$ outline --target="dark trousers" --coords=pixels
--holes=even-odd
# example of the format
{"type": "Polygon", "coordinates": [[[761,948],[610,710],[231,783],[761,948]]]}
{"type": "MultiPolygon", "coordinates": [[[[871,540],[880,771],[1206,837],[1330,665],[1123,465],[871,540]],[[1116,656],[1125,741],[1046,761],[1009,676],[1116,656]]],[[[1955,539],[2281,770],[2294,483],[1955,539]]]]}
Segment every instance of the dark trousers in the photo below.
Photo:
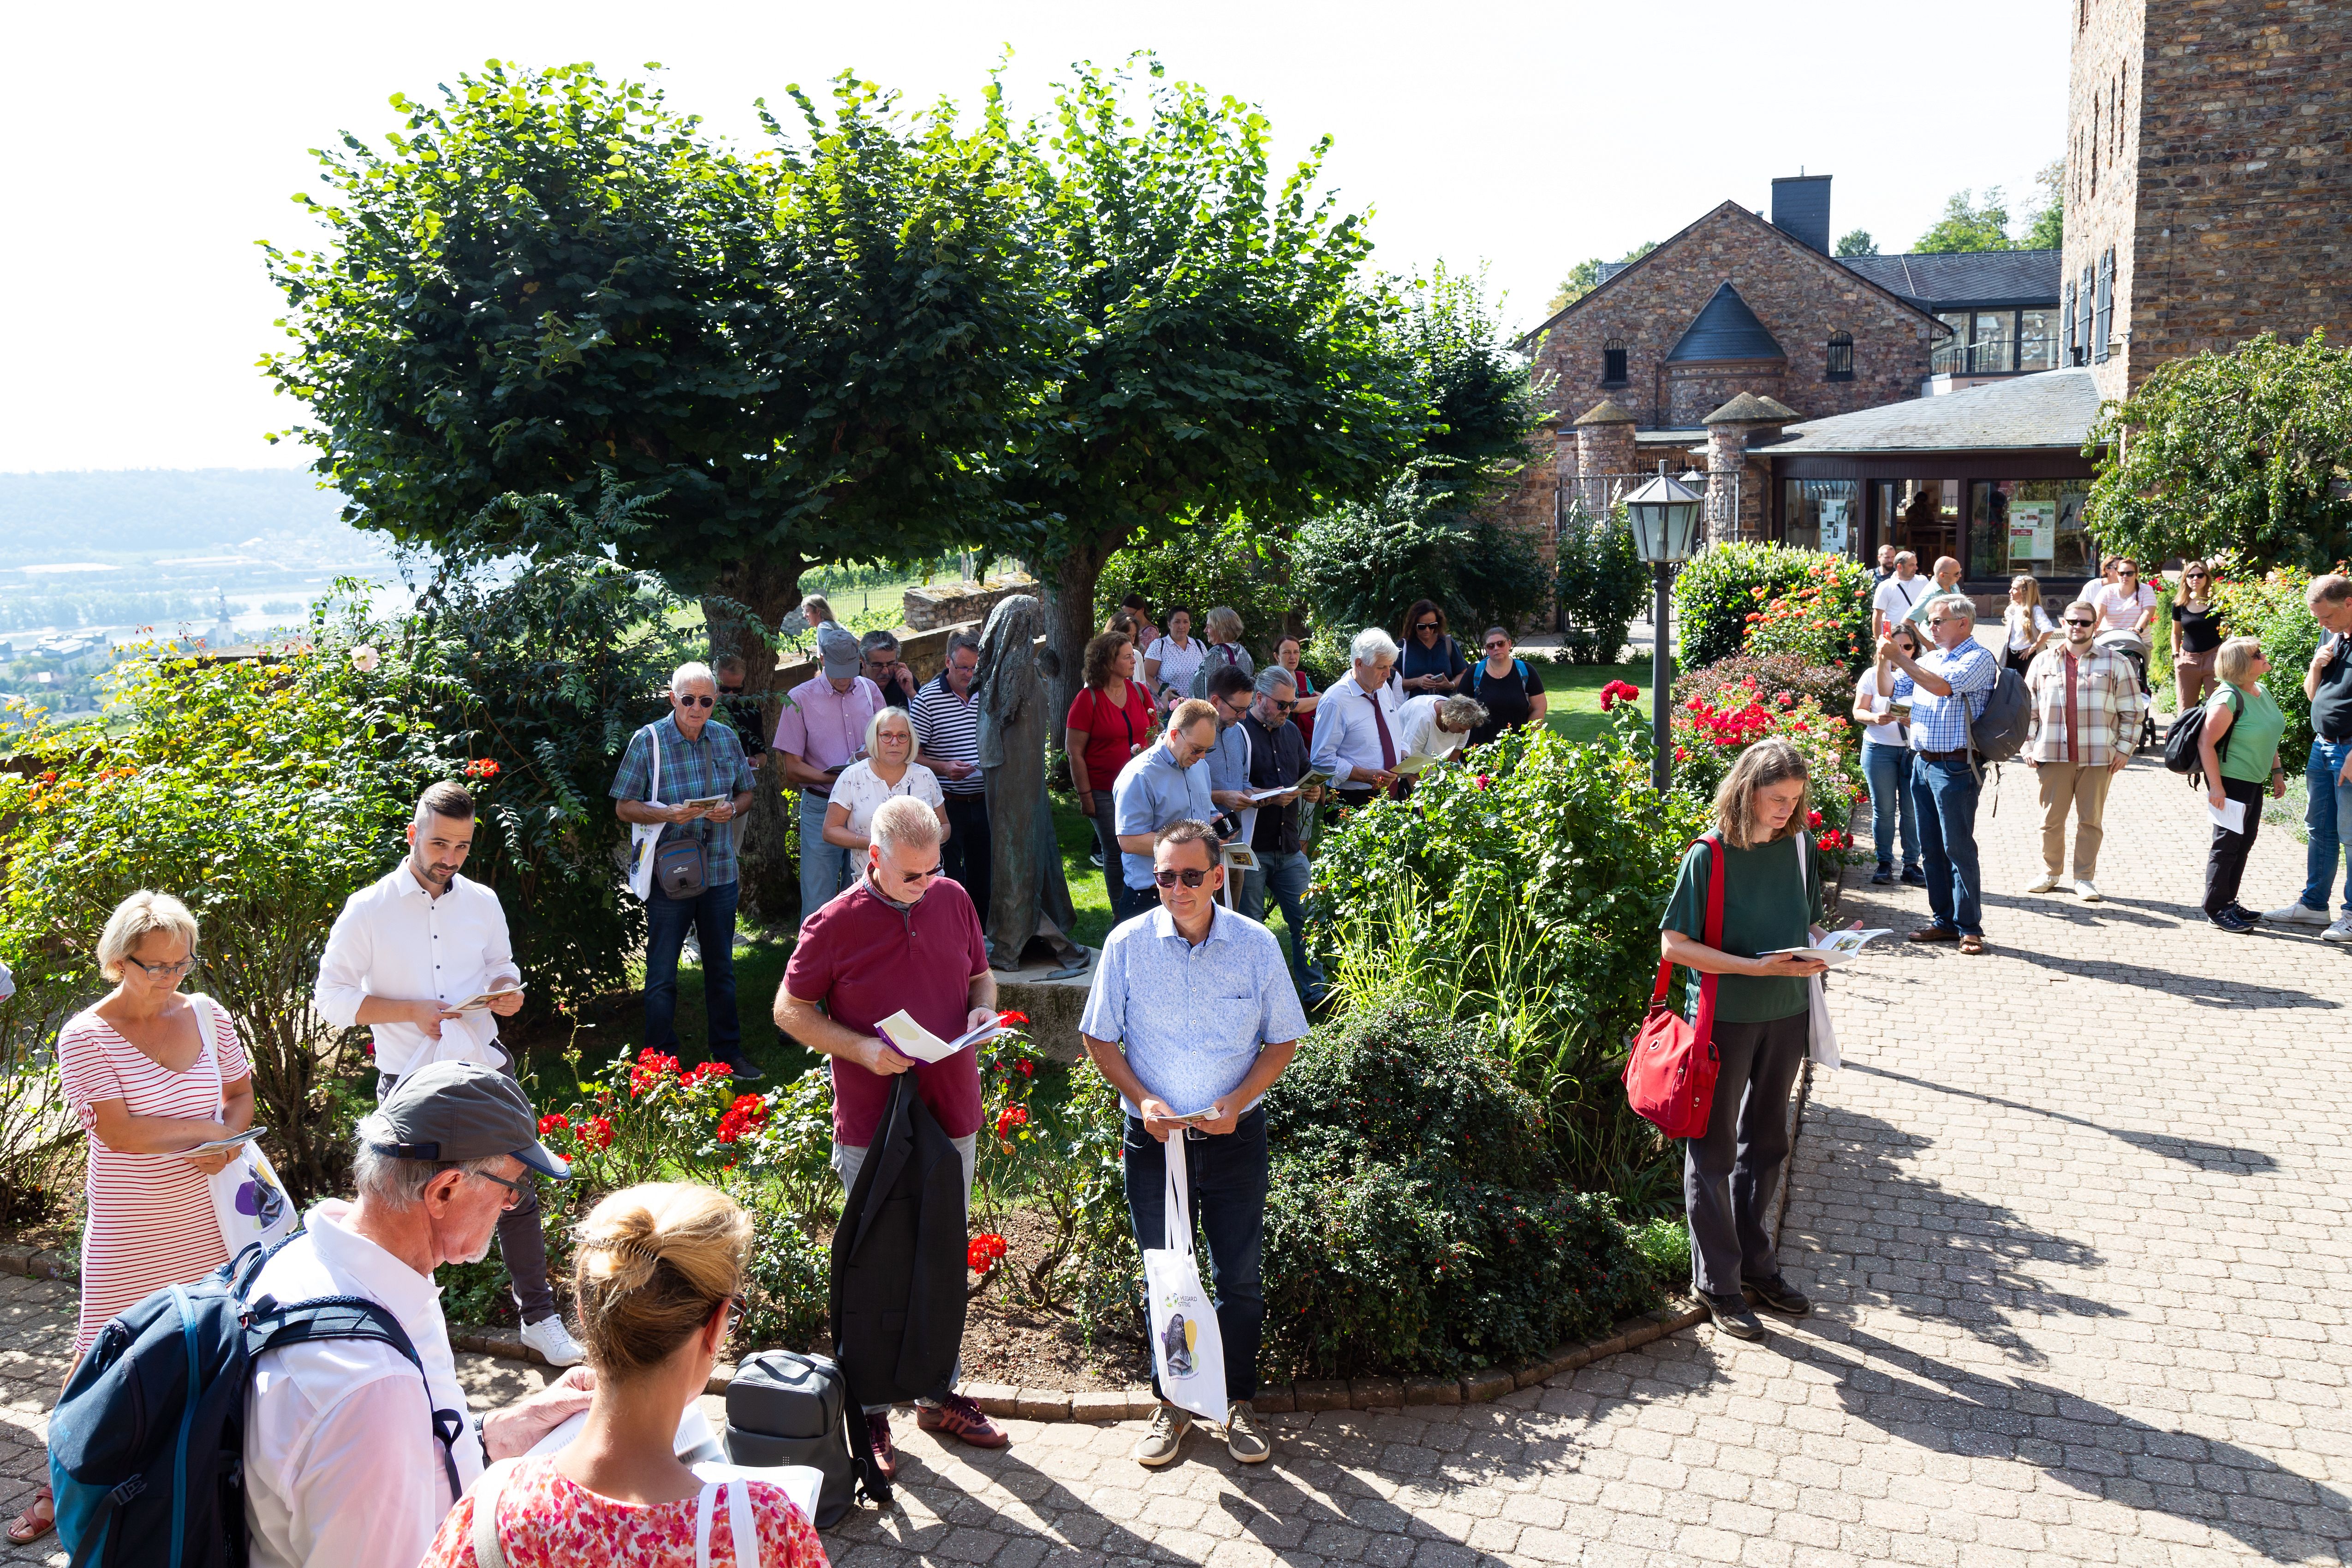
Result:
{"type": "Polygon", "coordinates": [[[1936,925],[1981,936],[1981,881],[1974,824],[1982,788],[1966,758],[1937,760],[1914,753],[1910,785],[1920,838],[1929,900],[1936,925]]]}
{"type": "MultiPolygon", "coordinates": [[[[526,1173],[525,1191],[514,1208],[502,1214],[498,1228],[499,1254],[509,1276],[510,1289],[521,1323],[531,1324],[556,1315],[553,1293],[548,1282],[545,1247],[536,1181],[526,1173]]],[[[375,1093],[380,1105],[401,1079],[380,1073],[375,1093]]],[[[500,1070],[513,1079],[517,1075],[513,1053],[508,1049],[500,1070]]]]}
{"type": "Polygon", "coordinates": [[[677,970],[686,933],[690,927],[695,931],[700,953],[707,1018],[707,1047],[709,1058],[740,1067],[743,1061],[731,952],[740,882],[708,887],[693,899],[672,899],[656,888],[647,903],[648,926],[645,991],[645,1047],[668,1054],[676,1054],[677,970]]]}
{"type": "Polygon", "coordinates": [[[1156,903],[1156,893],[1129,888],[1125,881],[1123,854],[1117,841],[1116,816],[1108,791],[1095,791],[1097,812],[1092,820],[1104,855],[1104,881],[1113,927],[1156,903]]]}
{"type": "MultiPolygon", "coordinates": [[[[1185,1149],[1190,1208],[1205,1243],[1210,1268],[1204,1282],[1216,1307],[1229,1401],[1250,1401],[1257,1391],[1257,1361],[1265,1310],[1261,1277],[1265,1207],[1270,1180],[1265,1110],[1261,1105],[1240,1119],[1233,1134],[1192,1138],[1185,1149]]],[[[1140,1249],[1159,1249],[1165,1245],[1167,1166],[1165,1150],[1135,1116],[1127,1119],[1122,1165],[1131,1224],[1140,1249]]],[[[1152,1392],[1164,1397],[1155,1371],[1152,1392]]]]}
{"type": "Polygon", "coordinates": [[[1713,1037],[1720,1065],[1707,1130],[1703,1138],[1685,1141],[1685,1188],[1695,1287],[1712,1295],[1738,1293],[1742,1277],[1769,1278],[1780,1271],[1769,1226],[1771,1206],[1790,1148],[1788,1117],[1790,1091],[1809,1047],[1810,1013],[1759,1023],[1715,1022],[1713,1037]]]}
{"type": "Polygon", "coordinates": [[[2244,833],[2232,833],[2218,825],[2213,826],[2203,910],[2211,917],[2236,900],[2245,864],[2258,832],[2266,788],[2265,784],[2224,777],[2221,782],[2226,799],[2245,802],[2244,833]]]}
{"type": "Polygon", "coordinates": [[[950,832],[941,847],[941,862],[945,876],[962,885],[984,922],[992,894],[992,847],[985,793],[968,795],[944,794],[945,806],[950,832]]]}

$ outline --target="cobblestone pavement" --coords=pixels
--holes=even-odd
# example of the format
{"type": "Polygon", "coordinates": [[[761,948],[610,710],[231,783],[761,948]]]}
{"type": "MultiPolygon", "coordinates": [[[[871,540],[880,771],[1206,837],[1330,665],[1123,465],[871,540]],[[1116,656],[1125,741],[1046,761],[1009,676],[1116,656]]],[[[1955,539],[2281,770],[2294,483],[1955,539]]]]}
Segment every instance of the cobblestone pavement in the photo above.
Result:
{"type": "MultiPolygon", "coordinates": [[[[1818,1076],[1797,1161],[1782,1252],[1789,1274],[1822,1303],[1812,1320],[1748,1347],[1696,1330],[1484,1407],[1278,1417],[1273,1462],[1244,1470],[1200,1434],[1171,1469],[1148,1474],[1126,1457],[1139,1427],[1013,1422],[1013,1446],[996,1455],[939,1446],[903,1420],[900,1506],[828,1536],[835,1563],[861,1568],[925,1563],[1153,1561],[1236,1564],[2130,1563],[2352,1562],[2352,1415],[2345,1393],[2351,1038],[2341,1012],[2352,957],[2302,935],[2210,936],[2196,912],[2206,834],[2197,796],[2145,756],[2114,790],[2100,906],[2021,893],[2037,870],[2031,775],[2009,768],[2000,815],[1983,817],[1990,955],[1969,960],[1947,948],[1882,947],[1837,980],[1832,998],[1849,1068],[1818,1076]]],[[[68,1289],[0,1279],[0,1375],[8,1382],[0,1468],[20,1491],[38,1471],[40,1426],[72,1318],[68,1289]]],[[[2285,901],[2301,884],[2301,848],[2276,830],[2256,845],[2246,897],[2259,908],[2285,901]]],[[[1872,924],[1917,924],[1923,898],[1863,888],[1847,908],[1872,924]]],[[[537,1376],[480,1362],[472,1373],[512,1391],[537,1376]]]]}

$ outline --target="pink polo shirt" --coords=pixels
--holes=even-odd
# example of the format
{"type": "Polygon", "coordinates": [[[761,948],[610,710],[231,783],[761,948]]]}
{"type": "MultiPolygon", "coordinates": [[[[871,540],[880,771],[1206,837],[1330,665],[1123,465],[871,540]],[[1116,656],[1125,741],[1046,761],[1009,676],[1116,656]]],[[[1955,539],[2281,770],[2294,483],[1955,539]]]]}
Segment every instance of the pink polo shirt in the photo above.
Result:
{"type": "Polygon", "coordinates": [[[849,690],[838,693],[821,673],[787,692],[772,745],[775,751],[795,754],[810,765],[824,771],[844,766],[856,758],[863,747],[867,723],[885,703],[878,688],[864,676],[853,677],[849,690]]]}

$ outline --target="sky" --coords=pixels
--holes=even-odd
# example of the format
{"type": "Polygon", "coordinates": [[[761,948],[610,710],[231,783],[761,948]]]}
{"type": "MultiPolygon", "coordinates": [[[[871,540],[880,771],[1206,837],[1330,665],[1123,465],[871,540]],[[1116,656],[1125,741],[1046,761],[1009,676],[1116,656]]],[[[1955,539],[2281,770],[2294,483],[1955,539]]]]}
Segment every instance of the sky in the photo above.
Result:
{"type": "Polygon", "coordinates": [[[416,0],[399,7],[84,4],[16,10],[9,89],[0,99],[0,206],[12,219],[0,256],[0,296],[14,303],[0,383],[0,470],[302,466],[306,449],[265,439],[302,416],[254,367],[282,338],[257,240],[300,247],[317,232],[288,198],[318,182],[312,149],[348,131],[380,145],[395,90],[421,98],[489,57],[534,65],[591,60],[615,75],[657,61],[672,102],[748,143],[759,140],[753,101],[851,69],[923,102],[945,94],[969,103],[1008,47],[1007,95],[1016,115],[1041,113],[1067,63],[1155,50],[1175,74],[1261,106],[1291,161],[1322,133],[1336,139],[1326,174],[1349,207],[1368,210],[1382,268],[1486,267],[1511,325],[1530,326],[1570,265],[1668,237],[1727,198],[1769,211],[1770,178],[1804,172],[1832,174],[1832,233],[1866,227],[1887,252],[1907,248],[1958,189],[2005,185],[2016,213],[2064,140],[2069,0],[1974,0],[1964,29],[1942,8],[1832,0],[1766,7],[1747,1],[1454,0],[1444,6],[1213,0],[1156,7],[1001,0],[995,5],[620,4],[416,0]]]}

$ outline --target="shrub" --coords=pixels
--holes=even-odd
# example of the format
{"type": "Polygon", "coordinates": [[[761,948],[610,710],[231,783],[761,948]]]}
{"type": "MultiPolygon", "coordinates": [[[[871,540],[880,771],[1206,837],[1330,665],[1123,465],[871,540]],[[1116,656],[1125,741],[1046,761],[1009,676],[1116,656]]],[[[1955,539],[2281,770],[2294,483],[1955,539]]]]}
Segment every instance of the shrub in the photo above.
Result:
{"type": "Polygon", "coordinates": [[[1852,812],[1869,795],[1861,774],[1852,721],[1837,714],[1825,715],[1811,701],[1784,691],[1771,701],[1744,686],[1731,688],[1718,703],[1694,696],[1671,710],[1671,737],[1675,746],[1673,789],[1699,805],[1709,804],[1739,752],[1758,741],[1777,737],[1794,743],[1809,763],[1808,821],[1824,877],[1859,854],[1852,831],[1852,812]]]}
{"type": "MultiPolygon", "coordinates": [[[[1813,573],[1822,563],[1840,559],[1811,551],[1773,543],[1725,542],[1710,546],[1680,569],[1673,592],[1674,612],[1679,627],[1677,658],[1685,668],[1694,668],[1712,664],[1743,652],[1750,616],[1759,609],[1759,591],[1766,603],[1820,581],[1813,573]]],[[[1821,662],[1843,662],[1847,657],[1841,648],[1835,658],[1814,657],[1821,662]]],[[[1865,632],[1868,600],[1863,602],[1865,632]]]]}
{"type": "Polygon", "coordinates": [[[1795,587],[1770,591],[1761,584],[1753,585],[1742,649],[1752,656],[1792,655],[1821,664],[1841,665],[1855,675],[1872,654],[1873,578],[1869,569],[1848,556],[1816,554],[1795,587]]]}
{"type": "MultiPolygon", "coordinates": [[[[1671,694],[1678,706],[1697,698],[1717,708],[1744,706],[1752,699],[1777,706],[1783,695],[1811,702],[1824,714],[1844,717],[1852,711],[1856,673],[1833,664],[1817,663],[1793,654],[1753,655],[1745,653],[1684,674],[1675,679],[1671,694]]],[[[1846,744],[1859,750],[1859,731],[1849,726],[1843,733],[1846,744]]]]}
{"type": "Polygon", "coordinates": [[[15,976],[16,994],[0,1003],[0,1226],[12,1229],[39,1225],[65,1208],[79,1186],[86,1142],[77,1121],[66,1114],[54,1064],[54,1043],[58,1030],[86,994],[71,980],[48,976],[21,951],[0,951],[15,976]]]}
{"type": "Polygon", "coordinates": [[[1313,1033],[1265,1099],[1274,1153],[1265,1226],[1266,1355],[1281,1375],[1338,1377],[1374,1373],[1444,1372],[1537,1360],[1566,1339],[1601,1330],[1655,1299],[1650,1272],[1608,1197],[1555,1190],[1536,1102],[1513,1084],[1487,1027],[1448,1021],[1419,1004],[1399,1003],[1352,1015],[1313,1033]]]}
{"type": "Polygon", "coordinates": [[[1620,517],[1605,523],[1564,528],[1558,542],[1558,590],[1560,613],[1566,627],[1562,646],[1574,664],[1614,664],[1625,645],[1627,627],[1639,613],[1652,579],[1635,553],[1631,533],[1620,517]]]}
{"type": "Polygon", "coordinates": [[[1491,623],[1517,628],[1545,608],[1553,585],[1534,540],[1424,488],[1419,474],[1408,472],[1372,503],[1343,509],[1303,523],[1294,541],[1295,582],[1313,609],[1318,623],[1343,637],[1373,624],[1397,633],[1406,608],[1424,595],[1442,605],[1453,627],[1466,637],[1491,623]]]}
{"type": "Polygon", "coordinates": [[[1203,636],[1205,611],[1218,605],[1231,605],[1244,619],[1243,643],[1261,666],[1269,659],[1272,643],[1298,605],[1286,562],[1287,543],[1237,514],[1221,523],[1198,523],[1161,543],[1117,551],[1107,560],[1096,589],[1097,625],[1106,620],[1128,594],[1139,594],[1150,607],[1155,623],[1164,630],[1169,612],[1179,607],[1191,611],[1194,637],[1203,636]]]}
{"type": "Polygon", "coordinates": [[[1089,1226],[1127,1224],[1119,1162],[1124,1120],[1116,1098],[1090,1091],[1086,1080],[1102,1081],[1088,1065],[1071,1069],[1078,1083],[1061,1106],[1050,1106],[1037,1096],[1037,1063],[1020,1012],[1003,1013],[1009,1030],[980,1047],[984,1116],[979,1142],[975,1221],[999,1230],[1006,1209],[1017,1204],[1035,1208],[1052,1224],[1052,1233],[1040,1256],[988,1269],[985,1284],[1002,1280],[1009,1297],[1032,1310],[1062,1310],[1080,1289],[1083,1246],[1089,1226]]]}
{"type": "Polygon", "coordinates": [[[2309,701],[2302,689],[2302,678],[2318,647],[2323,633],[2308,607],[2307,592],[2312,574],[2296,568],[2280,568],[2254,581],[2231,580],[2226,570],[2215,597],[2229,636],[2258,637],[2275,673],[2265,684],[2288,720],[2279,752],[2291,775],[2302,766],[2314,739],[2309,701]]]}

